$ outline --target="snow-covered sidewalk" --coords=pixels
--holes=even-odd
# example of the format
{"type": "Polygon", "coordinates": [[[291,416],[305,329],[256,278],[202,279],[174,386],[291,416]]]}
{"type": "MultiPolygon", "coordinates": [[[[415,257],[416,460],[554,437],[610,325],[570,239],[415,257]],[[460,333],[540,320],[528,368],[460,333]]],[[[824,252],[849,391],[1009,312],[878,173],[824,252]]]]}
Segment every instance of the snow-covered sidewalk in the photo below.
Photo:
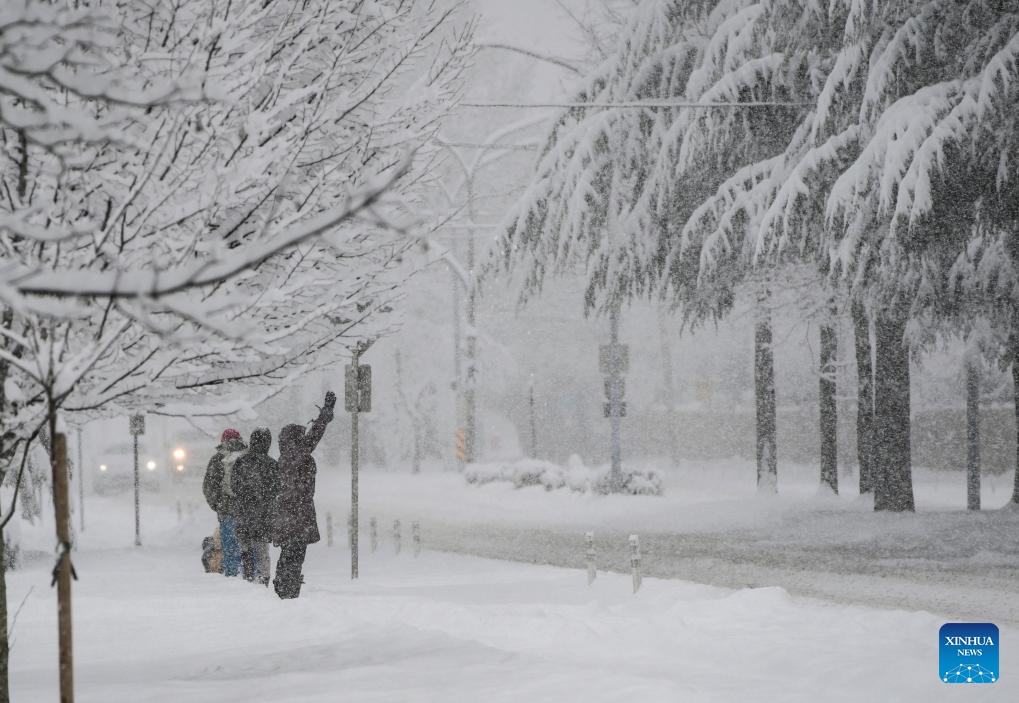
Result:
{"type": "MultiPolygon", "coordinates": [[[[361,581],[350,582],[347,550],[317,545],[310,550],[304,595],[298,601],[280,602],[269,590],[201,571],[197,550],[168,546],[79,552],[74,606],[78,700],[83,702],[344,701],[508,701],[649,702],[699,701],[1013,701],[1019,698],[1019,652],[1016,629],[1001,628],[1001,682],[977,686],[948,685],[938,681],[938,631],[943,621],[929,614],[843,606],[793,598],[780,588],[729,590],[677,581],[647,579],[635,596],[627,576],[602,573],[590,589],[582,571],[508,563],[425,551],[417,560],[406,550],[397,557],[389,545],[363,557],[361,581]]],[[[55,602],[46,564],[38,563],[11,576],[9,598],[15,608],[30,593],[16,621],[11,677],[15,702],[50,701],[57,699],[55,602]]]]}

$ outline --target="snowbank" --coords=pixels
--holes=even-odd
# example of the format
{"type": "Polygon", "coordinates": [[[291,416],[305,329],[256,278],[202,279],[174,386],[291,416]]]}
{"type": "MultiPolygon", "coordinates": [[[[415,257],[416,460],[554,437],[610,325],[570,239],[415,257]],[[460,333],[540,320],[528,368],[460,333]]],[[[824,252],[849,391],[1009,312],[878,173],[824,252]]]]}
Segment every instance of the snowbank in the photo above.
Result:
{"type": "Polygon", "coordinates": [[[481,485],[499,481],[512,483],[514,487],[541,486],[550,491],[566,488],[577,493],[592,493],[600,495],[619,493],[626,495],[662,495],[663,486],[660,474],[654,470],[624,469],[622,476],[622,484],[619,491],[613,491],[610,467],[591,468],[584,466],[578,457],[573,456],[566,466],[535,459],[524,459],[513,462],[501,462],[470,464],[463,473],[468,484],[481,485]]]}

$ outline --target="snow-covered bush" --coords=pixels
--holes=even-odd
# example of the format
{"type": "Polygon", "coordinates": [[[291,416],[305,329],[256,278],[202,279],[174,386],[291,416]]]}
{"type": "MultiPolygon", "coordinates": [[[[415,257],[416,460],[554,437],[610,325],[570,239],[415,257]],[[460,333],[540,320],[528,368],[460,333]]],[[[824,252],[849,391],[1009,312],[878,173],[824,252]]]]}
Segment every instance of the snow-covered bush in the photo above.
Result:
{"type": "Polygon", "coordinates": [[[479,485],[495,482],[508,482],[519,488],[530,486],[543,486],[547,492],[564,488],[579,493],[593,493],[604,495],[617,492],[632,495],[661,495],[663,491],[661,476],[652,470],[625,469],[622,474],[619,490],[614,490],[610,467],[585,467],[576,456],[572,456],[566,466],[535,459],[525,459],[514,462],[498,462],[471,464],[464,470],[467,483],[479,485]]]}

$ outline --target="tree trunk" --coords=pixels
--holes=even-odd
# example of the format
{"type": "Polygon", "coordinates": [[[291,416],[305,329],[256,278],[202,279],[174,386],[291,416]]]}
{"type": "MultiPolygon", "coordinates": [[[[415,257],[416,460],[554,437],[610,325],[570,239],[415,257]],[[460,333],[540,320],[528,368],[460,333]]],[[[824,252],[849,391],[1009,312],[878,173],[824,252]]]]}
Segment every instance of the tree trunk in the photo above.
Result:
{"type": "Polygon", "coordinates": [[[905,316],[892,313],[880,313],[875,320],[876,357],[874,390],[875,400],[874,426],[875,432],[874,477],[874,510],[914,511],[914,500],[911,475],[910,422],[910,383],[909,352],[904,340],[905,328],[905,316]]]}
{"type": "Polygon", "coordinates": [[[972,510],[980,510],[981,497],[980,492],[981,472],[980,447],[980,384],[979,361],[974,354],[968,354],[966,364],[967,410],[966,414],[967,426],[967,509],[972,510]]]}
{"type": "Polygon", "coordinates": [[[852,309],[858,388],[857,429],[857,450],[859,470],[859,494],[864,495],[873,493],[874,435],[873,369],[871,356],[872,350],[870,334],[870,323],[863,305],[854,301],[852,309]]]}
{"type": "Polygon", "coordinates": [[[1013,356],[1012,371],[1014,390],[1014,396],[1017,442],[1017,455],[1013,494],[1010,503],[1019,504],[1019,329],[1012,334],[1011,343],[1013,356]]]}
{"type": "Polygon", "coordinates": [[[421,469],[423,454],[423,440],[421,431],[416,420],[413,423],[413,433],[414,437],[412,463],[412,473],[417,474],[421,473],[421,469]]]}
{"type": "Polygon", "coordinates": [[[663,391],[665,398],[665,407],[667,427],[667,439],[669,447],[669,458],[673,468],[678,468],[679,464],[678,423],[676,409],[674,375],[672,361],[672,352],[669,335],[668,318],[664,310],[660,308],[658,314],[660,351],[662,360],[662,371],[663,391]]]}
{"type": "Polygon", "coordinates": [[[759,317],[755,330],[755,372],[757,485],[759,493],[777,493],[776,412],[771,320],[770,311],[762,307],[758,311],[759,317]]]}
{"type": "Polygon", "coordinates": [[[837,338],[836,331],[832,326],[825,325],[820,328],[820,380],[819,384],[820,438],[820,478],[822,486],[829,488],[834,494],[838,494],[837,449],[837,419],[835,365],[837,354],[837,338]]]}
{"type": "Polygon", "coordinates": [[[51,400],[49,424],[51,442],[50,447],[51,453],[53,492],[57,541],[59,553],[55,574],[57,589],[58,617],[58,652],[60,703],[74,703],[73,678],[73,655],[71,583],[73,571],[71,560],[70,522],[66,437],[61,433],[56,432],[56,413],[51,400]]]}

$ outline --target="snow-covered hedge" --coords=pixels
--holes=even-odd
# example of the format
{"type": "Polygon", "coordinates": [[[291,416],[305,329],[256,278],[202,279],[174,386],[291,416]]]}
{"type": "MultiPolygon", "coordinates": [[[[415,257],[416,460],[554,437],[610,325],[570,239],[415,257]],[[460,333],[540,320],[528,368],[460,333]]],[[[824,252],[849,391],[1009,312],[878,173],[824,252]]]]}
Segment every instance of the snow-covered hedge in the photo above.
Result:
{"type": "MultiPolygon", "coordinates": [[[[464,470],[467,483],[479,485],[494,482],[511,482],[517,488],[528,486],[542,486],[549,491],[567,488],[575,492],[603,494],[612,493],[609,467],[593,468],[584,466],[578,458],[573,456],[566,466],[535,459],[525,459],[514,462],[500,462],[471,464],[464,470]]],[[[653,470],[645,471],[624,469],[621,493],[635,495],[662,495],[662,477],[653,470]]]]}

